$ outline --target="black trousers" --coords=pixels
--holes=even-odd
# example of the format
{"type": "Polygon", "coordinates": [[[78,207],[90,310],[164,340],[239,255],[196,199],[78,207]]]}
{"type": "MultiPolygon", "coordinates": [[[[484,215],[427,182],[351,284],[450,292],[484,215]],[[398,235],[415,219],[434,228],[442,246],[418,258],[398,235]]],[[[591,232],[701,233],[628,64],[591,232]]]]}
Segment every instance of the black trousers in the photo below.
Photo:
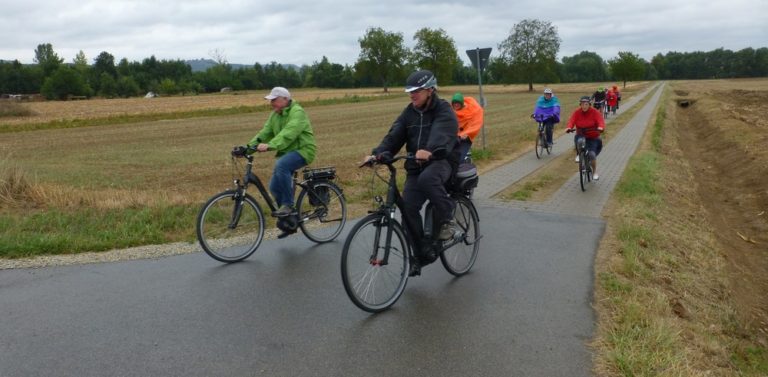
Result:
{"type": "Polygon", "coordinates": [[[433,214],[436,224],[442,224],[452,219],[454,208],[454,203],[447,193],[445,186],[452,174],[452,165],[446,160],[436,160],[430,162],[420,173],[407,175],[403,192],[404,209],[403,220],[409,233],[417,247],[420,248],[420,241],[424,239],[423,220],[420,212],[427,199],[433,204],[433,214]]]}

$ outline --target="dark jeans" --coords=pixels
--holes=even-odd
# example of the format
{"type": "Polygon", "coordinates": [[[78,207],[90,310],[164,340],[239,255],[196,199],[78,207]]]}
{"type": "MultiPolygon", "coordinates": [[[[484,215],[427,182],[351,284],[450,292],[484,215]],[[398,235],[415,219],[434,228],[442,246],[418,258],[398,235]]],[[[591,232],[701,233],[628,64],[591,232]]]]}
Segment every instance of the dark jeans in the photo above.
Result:
{"type": "Polygon", "coordinates": [[[552,144],[553,142],[553,131],[555,124],[553,120],[548,120],[543,122],[545,129],[546,139],[547,143],[552,144]]]}
{"type": "Polygon", "coordinates": [[[446,160],[431,161],[420,173],[407,175],[403,192],[404,209],[403,220],[409,233],[417,247],[421,246],[420,241],[424,239],[423,221],[420,211],[427,199],[433,204],[433,214],[436,224],[442,224],[452,219],[454,207],[454,202],[449,196],[445,188],[445,184],[449,180],[452,173],[452,165],[446,160]]]}
{"type": "Polygon", "coordinates": [[[459,159],[460,163],[464,161],[470,150],[472,145],[472,141],[471,140],[467,138],[468,139],[460,139],[459,148],[461,154],[459,159]]]}

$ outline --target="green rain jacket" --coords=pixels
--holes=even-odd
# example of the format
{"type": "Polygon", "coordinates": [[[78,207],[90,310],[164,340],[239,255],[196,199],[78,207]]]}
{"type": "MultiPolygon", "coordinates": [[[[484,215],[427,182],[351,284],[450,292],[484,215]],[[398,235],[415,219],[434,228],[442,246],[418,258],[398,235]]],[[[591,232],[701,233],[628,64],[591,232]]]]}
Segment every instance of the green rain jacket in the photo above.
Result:
{"type": "Polygon", "coordinates": [[[247,145],[254,147],[260,143],[267,143],[270,149],[277,151],[277,158],[291,151],[296,151],[303,157],[307,164],[312,163],[315,158],[316,152],[316,144],[312,128],[309,119],[304,110],[298,103],[291,101],[291,103],[279,113],[273,111],[262,129],[247,145]]]}

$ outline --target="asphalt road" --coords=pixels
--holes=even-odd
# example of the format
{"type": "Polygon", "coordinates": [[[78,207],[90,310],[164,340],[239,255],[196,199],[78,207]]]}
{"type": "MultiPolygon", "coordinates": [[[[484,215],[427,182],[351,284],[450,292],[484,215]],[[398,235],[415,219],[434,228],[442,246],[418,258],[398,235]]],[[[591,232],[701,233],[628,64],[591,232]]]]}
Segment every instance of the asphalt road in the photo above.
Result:
{"type": "MultiPolygon", "coordinates": [[[[478,194],[482,238],[480,255],[471,273],[458,279],[447,273],[438,262],[423,269],[421,277],[411,278],[404,294],[391,310],[374,316],[360,310],[348,300],[340,279],[340,254],[346,232],[335,242],[317,246],[300,235],[266,242],[245,262],[225,266],[201,252],[152,260],[0,271],[0,376],[500,376],[591,376],[591,357],[587,343],[593,334],[595,317],[591,308],[594,255],[606,226],[598,213],[633,151],[659,96],[659,92],[606,147],[601,161],[601,180],[583,194],[572,179],[561,188],[572,199],[556,199],[542,205],[500,203],[478,194]],[[563,203],[581,203],[597,210],[581,216],[563,209],[563,203]]],[[[523,167],[513,165],[508,172],[489,174],[477,194],[496,192],[509,183],[503,179],[523,167]]]]}
{"type": "Polygon", "coordinates": [[[482,253],[470,274],[460,278],[451,277],[438,262],[425,268],[421,277],[411,278],[403,296],[390,311],[375,316],[359,310],[347,298],[340,279],[341,240],[317,246],[301,236],[267,242],[243,264],[222,265],[202,253],[147,260],[49,268],[0,271],[0,376],[251,376],[589,376],[591,363],[585,343],[593,332],[593,314],[590,308],[593,254],[605,224],[598,219],[556,215],[493,207],[481,207],[482,253]]]}

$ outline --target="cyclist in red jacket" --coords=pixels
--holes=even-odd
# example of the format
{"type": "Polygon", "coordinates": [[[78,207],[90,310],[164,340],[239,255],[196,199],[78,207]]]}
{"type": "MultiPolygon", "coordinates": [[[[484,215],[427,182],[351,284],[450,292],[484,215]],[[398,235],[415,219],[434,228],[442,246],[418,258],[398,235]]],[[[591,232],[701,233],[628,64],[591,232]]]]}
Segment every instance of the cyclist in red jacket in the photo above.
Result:
{"type": "MultiPolygon", "coordinates": [[[[566,132],[570,132],[577,131],[574,140],[576,146],[579,138],[584,137],[586,142],[586,147],[590,155],[593,174],[593,180],[599,180],[596,167],[596,160],[602,149],[603,144],[600,136],[605,128],[605,123],[601,112],[591,106],[591,99],[588,95],[580,98],[580,107],[573,112],[567,124],[566,132]]],[[[578,152],[575,161],[579,161],[578,152]]]]}
{"type": "Polygon", "coordinates": [[[612,112],[615,115],[616,111],[618,104],[618,97],[616,93],[611,89],[609,89],[606,96],[606,102],[608,107],[608,111],[612,112]]]}

